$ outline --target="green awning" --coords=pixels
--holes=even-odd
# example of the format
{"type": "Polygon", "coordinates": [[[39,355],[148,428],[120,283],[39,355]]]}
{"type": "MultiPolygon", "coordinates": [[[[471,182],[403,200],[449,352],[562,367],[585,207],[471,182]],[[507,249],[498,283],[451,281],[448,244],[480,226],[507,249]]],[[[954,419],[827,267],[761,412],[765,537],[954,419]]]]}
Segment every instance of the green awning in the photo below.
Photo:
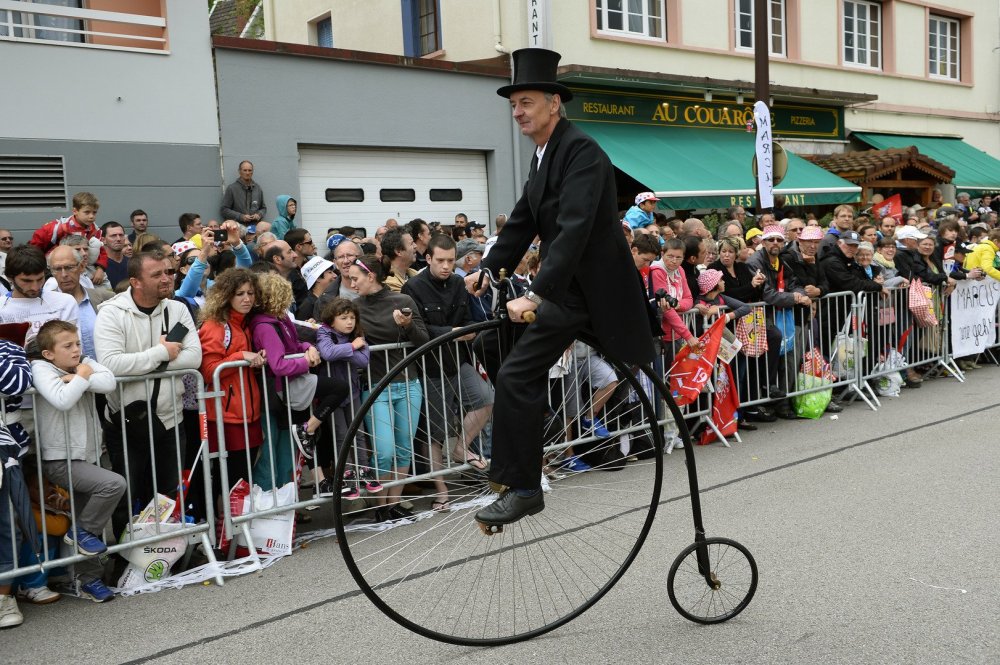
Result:
{"type": "Polygon", "coordinates": [[[958,191],[968,192],[971,196],[978,196],[985,192],[1000,191],[1000,160],[958,138],[953,138],[907,135],[897,135],[862,132],[854,132],[850,135],[877,149],[916,147],[918,151],[946,165],[956,172],[952,182],[958,191]]]}
{"type": "MultiPolygon", "coordinates": [[[[616,167],[647,187],[662,199],[660,206],[677,210],[729,207],[735,205],[753,207],[755,200],[755,181],[750,170],[754,151],[754,134],[743,131],[671,127],[655,127],[603,122],[589,122],[577,120],[575,124],[599,142],[616,167]]],[[[858,202],[861,191],[859,187],[789,152],[786,177],[774,192],[786,197],[786,205],[797,207],[858,202]]]]}

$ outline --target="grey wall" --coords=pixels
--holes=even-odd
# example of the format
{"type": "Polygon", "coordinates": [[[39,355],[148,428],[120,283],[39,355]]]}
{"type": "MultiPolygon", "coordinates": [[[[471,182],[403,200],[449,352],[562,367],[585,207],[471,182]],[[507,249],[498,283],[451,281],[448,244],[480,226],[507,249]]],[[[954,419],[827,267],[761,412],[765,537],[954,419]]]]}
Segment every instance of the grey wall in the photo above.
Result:
{"type": "Polygon", "coordinates": [[[208,219],[217,215],[222,194],[217,146],[193,146],[162,144],[67,141],[27,141],[0,138],[0,154],[64,155],[67,198],[65,209],[22,211],[0,211],[0,226],[14,231],[16,243],[26,241],[34,230],[53,218],[68,215],[73,194],[79,191],[91,191],[101,202],[97,224],[116,219],[129,229],[128,214],[139,207],[149,214],[152,231],[170,242],[180,236],[177,219],[182,212],[199,212],[208,219]]]}
{"type": "Polygon", "coordinates": [[[269,221],[275,214],[274,196],[283,193],[298,197],[298,149],[300,145],[482,150],[486,155],[491,216],[511,209],[521,188],[514,181],[514,150],[508,104],[494,92],[506,79],[483,76],[360,63],[294,55],[245,51],[216,47],[216,60],[224,174],[227,183],[236,179],[239,161],[248,159],[255,163],[255,178],[261,185],[267,199],[269,221]]]}
{"type": "Polygon", "coordinates": [[[206,3],[187,0],[166,0],[166,17],[170,51],[166,55],[60,45],[56,43],[0,41],[0,61],[3,65],[4,92],[0,96],[0,137],[99,141],[210,144],[218,143],[218,126],[212,64],[212,54],[206,3]]]}

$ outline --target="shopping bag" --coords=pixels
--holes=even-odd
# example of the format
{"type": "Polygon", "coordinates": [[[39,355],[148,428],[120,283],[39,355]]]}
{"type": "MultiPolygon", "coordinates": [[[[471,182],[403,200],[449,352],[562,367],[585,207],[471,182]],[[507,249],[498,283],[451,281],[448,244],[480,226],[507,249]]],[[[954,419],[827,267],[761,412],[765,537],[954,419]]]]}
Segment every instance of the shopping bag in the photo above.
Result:
{"type": "Polygon", "coordinates": [[[780,355],[785,355],[794,348],[795,329],[794,310],[790,308],[784,309],[776,309],[774,313],[774,323],[781,333],[782,339],[780,350],[780,355]]]}
{"type": "Polygon", "coordinates": [[[934,311],[932,297],[933,294],[931,288],[923,284],[922,280],[915,278],[910,283],[908,294],[908,306],[918,326],[923,327],[937,326],[938,322],[937,316],[934,311]]]}
{"type": "Polygon", "coordinates": [[[754,307],[751,312],[738,320],[735,329],[736,336],[742,345],[742,352],[749,357],[758,357],[764,354],[768,350],[764,309],[760,307],[754,307]]]}
{"type": "Polygon", "coordinates": [[[831,351],[831,370],[835,377],[841,380],[853,377],[859,361],[867,356],[867,339],[861,337],[858,343],[857,318],[852,314],[847,320],[842,330],[835,335],[831,351]]]}
{"type": "MultiPolygon", "coordinates": [[[[295,516],[294,509],[253,518],[250,523],[250,536],[259,554],[280,556],[290,554],[295,530],[295,516]]],[[[263,511],[277,506],[290,505],[296,501],[296,483],[290,482],[275,490],[264,491],[256,484],[244,499],[242,514],[247,514],[253,511],[263,511]]],[[[237,552],[243,547],[249,553],[245,539],[241,533],[236,536],[237,552]]]]}
{"type": "Polygon", "coordinates": [[[812,348],[804,355],[800,371],[801,373],[822,378],[832,383],[838,380],[831,370],[830,365],[823,356],[819,349],[812,348]]]}
{"type": "MultiPolygon", "coordinates": [[[[183,534],[172,538],[149,544],[134,547],[124,550],[121,554],[129,563],[118,583],[118,588],[126,589],[161,580],[169,576],[171,568],[186,552],[188,540],[183,534]]],[[[151,501],[140,514],[134,517],[131,524],[124,530],[118,542],[124,543],[139,540],[166,533],[179,532],[184,525],[172,520],[173,500],[161,494],[151,501]]]]}
{"type": "Polygon", "coordinates": [[[829,385],[829,381],[821,377],[799,372],[797,376],[796,385],[796,391],[812,391],[792,397],[792,405],[797,416],[802,418],[815,419],[820,418],[832,399],[832,388],[822,389],[823,386],[829,385]]]}
{"type": "Polygon", "coordinates": [[[906,363],[905,359],[901,353],[894,349],[889,349],[882,359],[873,369],[875,374],[883,374],[877,378],[876,392],[881,396],[899,397],[904,380],[900,370],[905,369],[906,363]]]}

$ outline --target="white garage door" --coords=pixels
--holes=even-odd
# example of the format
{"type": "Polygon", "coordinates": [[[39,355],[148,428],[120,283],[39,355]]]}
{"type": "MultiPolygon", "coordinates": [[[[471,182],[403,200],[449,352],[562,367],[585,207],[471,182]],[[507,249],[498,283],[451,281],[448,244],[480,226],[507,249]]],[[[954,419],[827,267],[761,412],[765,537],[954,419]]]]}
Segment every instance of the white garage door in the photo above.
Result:
{"type": "Polygon", "coordinates": [[[464,212],[473,220],[490,225],[485,155],[480,152],[334,148],[301,148],[299,163],[300,197],[299,211],[303,227],[309,230],[319,243],[326,235],[327,229],[347,225],[364,228],[369,236],[389,218],[396,218],[401,224],[418,217],[430,222],[438,221],[446,225],[453,224],[455,213],[464,212]]]}

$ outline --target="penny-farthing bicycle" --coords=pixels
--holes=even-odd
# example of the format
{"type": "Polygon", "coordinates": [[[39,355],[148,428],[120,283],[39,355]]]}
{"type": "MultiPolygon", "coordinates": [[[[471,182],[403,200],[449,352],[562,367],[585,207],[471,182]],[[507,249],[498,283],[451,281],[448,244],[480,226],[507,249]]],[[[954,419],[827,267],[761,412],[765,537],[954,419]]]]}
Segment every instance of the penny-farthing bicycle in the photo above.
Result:
{"type": "Polygon", "coordinates": [[[491,485],[476,460],[450,459],[450,452],[467,440],[472,451],[488,454],[490,415],[483,428],[471,421],[457,364],[461,359],[491,377],[520,332],[507,318],[505,304],[514,289],[502,275],[495,290],[498,319],[455,330],[413,351],[372,388],[348,429],[334,477],[367,465],[366,441],[407,428],[416,429],[408,474],[383,477],[385,487],[403,485],[402,501],[412,506],[413,517],[390,519],[377,507],[378,495],[334,499],[337,536],[347,567],[366,596],[391,619],[422,636],[459,645],[490,646],[526,640],[564,625],[594,605],[624,575],[647,537],[660,501],[663,467],[663,430],[669,410],[684,440],[695,535],[695,541],[680,552],[668,571],[669,600],[683,617],[699,623],[720,623],[737,615],[750,603],[757,586],[757,566],[749,550],[734,540],[704,536],[693,447],[682,416],[661,379],[650,367],[625,366],[587,336],[581,336],[550,372],[550,399],[545,406],[545,509],[489,535],[472,516],[495,499],[498,488],[491,485]],[[423,401],[396,399],[415,375],[424,377],[423,401]],[[404,404],[403,410],[372,408],[378,401],[404,404]],[[428,390],[428,382],[451,383],[451,391],[428,390]],[[448,500],[444,503],[435,481],[446,483],[448,500]]]}

